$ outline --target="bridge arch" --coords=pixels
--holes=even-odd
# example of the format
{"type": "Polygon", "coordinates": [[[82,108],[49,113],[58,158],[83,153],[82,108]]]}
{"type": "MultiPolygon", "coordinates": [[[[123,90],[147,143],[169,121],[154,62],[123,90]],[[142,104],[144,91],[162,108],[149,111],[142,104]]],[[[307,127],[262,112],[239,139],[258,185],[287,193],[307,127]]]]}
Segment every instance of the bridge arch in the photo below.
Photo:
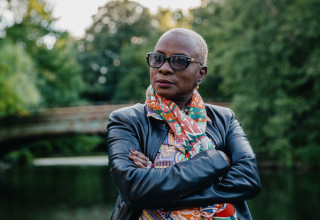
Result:
{"type": "MultiPolygon", "coordinates": [[[[104,105],[88,106],[66,107],[46,109],[40,111],[36,114],[22,117],[9,117],[0,119],[0,158],[7,153],[29,142],[36,140],[58,137],[77,134],[105,134],[107,130],[106,125],[110,113],[115,110],[132,105],[133,104],[118,104],[116,105],[104,105]]],[[[229,103],[213,103],[222,106],[227,106],[229,103]]]]}
{"type": "Polygon", "coordinates": [[[41,110],[37,113],[29,116],[19,117],[11,117],[0,119],[0,157],[26,143],[36,140],[79,134],[102,134],[106,133],[106,125],[110,113],[115,110],[124,107],[129,106],[129,104],[123,104],[119,105],[108,105],[86,106],[55,108],[41,110]]]}

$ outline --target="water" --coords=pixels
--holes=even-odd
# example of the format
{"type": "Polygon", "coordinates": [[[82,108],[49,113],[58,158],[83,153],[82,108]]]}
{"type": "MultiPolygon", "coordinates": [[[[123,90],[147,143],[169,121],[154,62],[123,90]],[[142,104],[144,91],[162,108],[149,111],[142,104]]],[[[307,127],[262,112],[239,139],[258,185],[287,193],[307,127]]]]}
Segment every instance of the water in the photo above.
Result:
{"type": "Polygon", "coordinates": [[[262,185],[262,191],[253,201],[249,201],[248,203],[254,219],[261,220],[273,219],[274,220],[290,220],[313,219],[318,219],[320,196],[320,171],[307,172],[273,171],[264,172],[260,172],[260,176],[262,185]]]}
{"type": "MultiPolygon", "coordinates": [[[[18,168],[0,171],[0,219],[5,220],[84,220],[92,219],[99,220],[109,219],[111,214],[114,202],[117,196],[117,190],[109,174],[107,167],[99,166],[57,166],[55,167],[36,167],[18,168]]],[[[272,220],[316,219],[315,215],[318,211],[320,192],[320,172],[283,172],[260,172],[262,183],[262,190],[258,197],[248,203],[254,219],[261,220],[274,219],[272,220]]]]}
{"type": "Polygon", "coordinates": [[[87,166],[58,166],[54,167],[37,167],[21,168],[3,171],[0,177],[0,219],[5,220],[70,220],[109,219],[112,211],[114,201],[117,196],[117,190],[109,175],[107,167],[87,166]]]}

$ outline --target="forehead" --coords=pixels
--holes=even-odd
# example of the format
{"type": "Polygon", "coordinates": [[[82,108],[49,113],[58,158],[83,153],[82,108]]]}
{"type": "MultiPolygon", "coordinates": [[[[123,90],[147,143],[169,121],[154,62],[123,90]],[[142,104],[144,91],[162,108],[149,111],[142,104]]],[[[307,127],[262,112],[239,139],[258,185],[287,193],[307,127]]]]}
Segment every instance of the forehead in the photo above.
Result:
{"type": "Polygon", "coordinates": [[[178,54],[186,55],[189,56],[193,56],[197,55],[197,48],[198,48],[195,40],[189,35],[182,33],[169,33],[165,35],[160,39],[155,47],[155,52],[159,52],[162,53],[167,56],[178,54]]]}

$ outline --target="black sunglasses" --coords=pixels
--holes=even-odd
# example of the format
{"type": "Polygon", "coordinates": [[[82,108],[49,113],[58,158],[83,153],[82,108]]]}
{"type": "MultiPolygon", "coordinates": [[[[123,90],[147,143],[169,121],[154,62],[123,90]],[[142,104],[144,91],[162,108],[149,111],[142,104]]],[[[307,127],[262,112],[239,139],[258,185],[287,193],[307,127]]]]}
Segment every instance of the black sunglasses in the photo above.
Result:
{"type": "Polygon", "coordinates": [[[197,61],[193,58],[187,57],[189,56],[179,55],[173,55],[167,58],[162,54],[158,53],[147,53],[146,56],[148,65],[153,68],[159,68],[167,61],[172,69],[175,70],[183,70],[187,68],[191,62],[198,63],[201,65],[201,63],[197,61]]]}

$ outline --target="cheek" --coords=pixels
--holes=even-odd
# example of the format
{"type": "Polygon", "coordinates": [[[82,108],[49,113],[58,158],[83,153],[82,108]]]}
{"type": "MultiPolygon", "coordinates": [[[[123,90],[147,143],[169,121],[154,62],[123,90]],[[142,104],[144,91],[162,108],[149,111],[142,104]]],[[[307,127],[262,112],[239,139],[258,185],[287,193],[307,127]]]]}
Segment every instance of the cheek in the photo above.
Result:
{"type": "Polygon", "coordinates": [[[181,79],[185,84],[192,85],[196,84],[196,83],[198,80],[198,75],[193,71],[194,72],[190,72],[192,71],[188,72],[182,76],[181,75],[181,79]]]}
{"type": "Polygon", "coordinates": [[[155,69],[150,69],[150,75],[149,73],[150,78],[150,82],[151,84],[154,80],[156,73],[154,70],[155,69]]]}

